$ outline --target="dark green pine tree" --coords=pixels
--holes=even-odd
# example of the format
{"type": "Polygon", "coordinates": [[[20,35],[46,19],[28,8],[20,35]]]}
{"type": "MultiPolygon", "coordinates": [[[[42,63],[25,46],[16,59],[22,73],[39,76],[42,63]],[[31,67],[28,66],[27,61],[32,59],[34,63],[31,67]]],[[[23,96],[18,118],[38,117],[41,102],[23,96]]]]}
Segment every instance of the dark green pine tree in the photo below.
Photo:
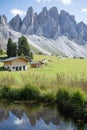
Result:
{"type": "Polygon", "coordinates": [[[11,52],[12,50],[11,57],[15,57],[17,53],[17,48],[16,43],[12,43],[11,52]]]}
{"type": "Polygon", "coordinates": [[[3,51],[1,43],[0,45],[0,55],[3,55],[4,52],[3,51]]]}
{"type": "Polygon", "coordinates": [[[29,44],[26,37],[22,36],[21,36],[18,41],[18,56],[30,56],[31,57],[30,53],[30,49],[29,44]]]}
{"type": "Polygon", "coordinates": [[[8,57],[15,57],[16,55],[16,43],[13,43],[11,38],[8,39],[7,48],[7,53],[8,57]]]}
{"type": "Polygon", "coordinates": [[[11,48],[12,50],[12,39],[10,38],[8,39],[7,48],[7,53],[8,57],[11,57],[12,53],[11,55],[12,51],[11,48]]]}

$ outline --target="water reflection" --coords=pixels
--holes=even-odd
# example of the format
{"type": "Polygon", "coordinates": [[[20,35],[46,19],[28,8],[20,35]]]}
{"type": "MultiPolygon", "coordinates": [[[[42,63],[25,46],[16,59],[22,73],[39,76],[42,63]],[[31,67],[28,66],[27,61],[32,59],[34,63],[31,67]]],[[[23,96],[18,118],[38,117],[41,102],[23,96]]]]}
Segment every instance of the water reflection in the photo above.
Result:
{"type": "MultiPolygon", "coordinates": [[[[0,130],[79,130],[74,124],[72,121],[65,122],[58,114],[56,107],[43,107],[42,105],[38,106],[34,105],[35,106],[32,106],[28,104],[27,105],[23,104],[22,105],[16,104],[0,104],[0,130]]],[[[82,130],[87,130],[87,127],[86,127],[82,130]]]]}

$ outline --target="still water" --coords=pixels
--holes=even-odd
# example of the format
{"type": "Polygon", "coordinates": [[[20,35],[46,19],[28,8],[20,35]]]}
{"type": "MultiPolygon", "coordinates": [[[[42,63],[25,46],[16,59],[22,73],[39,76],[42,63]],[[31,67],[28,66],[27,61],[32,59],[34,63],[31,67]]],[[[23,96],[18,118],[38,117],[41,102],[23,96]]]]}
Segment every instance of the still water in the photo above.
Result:
{"type": "Polygon", "coordinates": [[[64,120],[64,118],[60,116],[60,115],[57,110],[57,107],[55,106],[45,106],[41,104],[41,105],[34,104],[32,105],[28,103],[25,104],[21,103],[8,103],[2,102],[4,103],[0,103],[0,130],[87,130],[87,125],[83,126],[81,126],[77,127],[73,122],[74,121],[68,120],[64,120]]]}

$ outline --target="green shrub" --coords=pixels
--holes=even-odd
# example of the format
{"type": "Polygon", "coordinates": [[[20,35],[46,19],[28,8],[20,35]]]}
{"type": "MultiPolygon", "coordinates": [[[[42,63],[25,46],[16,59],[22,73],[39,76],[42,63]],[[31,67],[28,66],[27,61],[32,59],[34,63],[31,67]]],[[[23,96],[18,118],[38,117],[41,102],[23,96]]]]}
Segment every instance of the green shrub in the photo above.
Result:
{"type": "Polygon", "coordinates": [[[14,100],[39,100],[40,96],[40,91],[36,88],[31,86],[31,85],[27,85],[23,88],[18,89],[7,87],[9,86],[3,86],[0,90],[0,98],[6,99],[11,101],[14,100]]]}
{"type": "Polygon", "coordinates": [[[85,100],[84,96],[84,92],[83,94],[81,90],[78,90],[74,92],[72,98],[71,97],[71,102],[75,104],[80,107],[84,104],[85,100]]]}
{"type": "Polygon", "coordinates": [[[70,95],[67,89],[61,88],[60,88],[57,93],[57,98],[56,96],[57,100],[57,103],[60,104],[66,103],[70,98],[70,95]]]}
{"type": "Polygon", "coordinates": [[[86,100],[85,95],[84,97],[85,93],[80,89],[75,91],[72,89],[69,90],[69,89],[60,88],[57,93],[57,101],[58,107],[61,113],[68,116],[72,117],[74,120],[83,119],[83,117],[84,115],[87,120],[87,115],[86,111],[87,112],[85,108],[87,108],[85,104],[86,100]]]}
{"type": "Polygon", "coordinates": [[[23,100],[35,100],[39,99],[40,93],[38,89],[34,87],[33,87],[30,85],[26,85],[25,87],[21,89],[20,94],[20,99],[23,100]]]}
{"type": "Polygon", "coordinates": [[[71,103],[71,108],[72,112],[71,110],[71,116],[75,119],[79,119],[77,118],[81,119],[83,115],[83,110],[85,109],[83,109],[85,102],[85,98],[84,97],[85,93],[84,93],[80,90],[76,90],[73,94],[70,101],[71,103]]]}
{"type": "Polygon", "coordinates": [[[0,91],[1,91],[2,97],[3,99],[7,99],[9,95],[10,87],[8,86],[3,86],[0,91]]]}
{"type": "Polygon", "coordinates": [[[16,100],[20,100],[20,89],[13,89],[15,88],[11,89],[10,90],[8,93],[7,101],[8,100],[12,101],[16,100]]]}
{"type": "Polygon", "coordinates": [[[86,100],[82,109],[82,117],[85,122],[87,122],[87,100],[86,100]]]}
{"type": "Polygon", "coordinates": [[[67,89],[62,88],[61,87],[58,91],[56,99],[57,99],[58,108],[60,109],[62,113],[66,113],[67,114],[70,110],[70,101],[71,97],[70,94],[67,89]]]}
{"type": "Polygon", "coordinates": [[[46,102],[51,102],[49,103],[54,102],[56,101],[56,97],[55,97],[54,93],[50,92],[46,93],[41,95],[39,100],[45,103],[46,102]]]}

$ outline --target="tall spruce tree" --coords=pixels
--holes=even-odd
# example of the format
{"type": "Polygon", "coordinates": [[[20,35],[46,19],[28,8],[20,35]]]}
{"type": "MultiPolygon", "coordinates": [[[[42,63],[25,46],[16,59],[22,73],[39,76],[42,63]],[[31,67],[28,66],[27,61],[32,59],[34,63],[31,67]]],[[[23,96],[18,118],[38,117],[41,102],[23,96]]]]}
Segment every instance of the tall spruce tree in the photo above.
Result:
{"type": "Polygon", "coordinates": [[[8,39],[7,48],[7,53],[8,57],[15,57],[16,55],[21,56],[27,56],[32,58],[30,59],[33,59],[33,55],[30,51],[29,43],[28,42],[26,37],[22,36],[18,39],[18,46],[17,48],[16,43],[13,42],[11,38],[8,39]]]}
{"type": "Polygon", "coordinates": [[[1,43],[0,46],[0,55],[3,55],[3,51],[1,43]]]}
{"type": "Polygon", "coordinates": [[[15,57],[17,53],[17,47],[16,43],[12,43],[11,51],[12,49],[11,57],[15,57]]]}
{"type": "Polygon", "coordinates": [[[8,57],[12,57],[16,56],[16,43],[13,43],[11,38],[8,39],[7,48],[7,53],[8,57]]]}
{"type": "Polygon", "coordinates": [[[22,36],[21,36],[18,41],[18,56],[30,56],[31,57],[30,53],[30,49],[29,44],[26,37],[22,36]]]}
{"type": "Polygon", "coordinates": [[[7,53],[8,57],[11,57],[12,53],[11,55],[12,51],[12,39],[10,38],[8,39],[7,48],[7,53]]]}

